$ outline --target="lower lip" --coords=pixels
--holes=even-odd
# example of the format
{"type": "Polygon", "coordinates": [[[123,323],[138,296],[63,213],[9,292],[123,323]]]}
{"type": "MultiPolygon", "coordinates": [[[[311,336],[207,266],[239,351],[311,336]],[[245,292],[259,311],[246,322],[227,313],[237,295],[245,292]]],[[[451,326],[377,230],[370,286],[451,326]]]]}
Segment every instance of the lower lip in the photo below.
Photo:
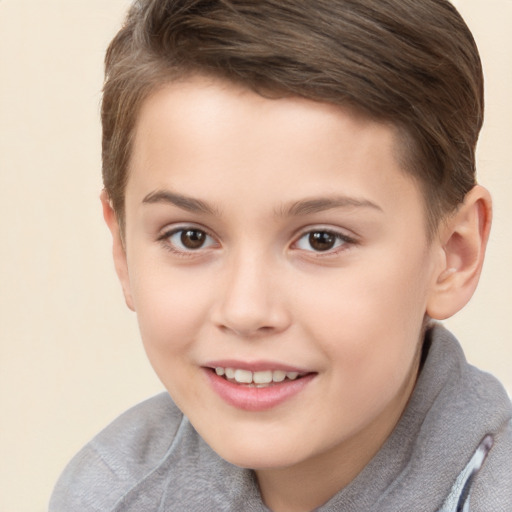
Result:
{"type": "Polygon", "coordinates": [[[292,381],[288,380],[265,387],[250,387],[246,385],[233,383],[218,375],[210,369],[204,368],[205,372],[214,391],[228,404],[236,408],[248,411],[264,411],[276,407],[299,393],[312,381],[316,374],[310,374],[292,381]]]}

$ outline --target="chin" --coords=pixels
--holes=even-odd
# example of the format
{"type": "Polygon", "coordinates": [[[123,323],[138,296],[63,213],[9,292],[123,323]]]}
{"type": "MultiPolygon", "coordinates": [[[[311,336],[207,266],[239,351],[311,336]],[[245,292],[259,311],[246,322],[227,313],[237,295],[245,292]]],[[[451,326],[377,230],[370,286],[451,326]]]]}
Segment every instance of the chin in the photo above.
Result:
{"type": "Polygon", "coordinates": [[[283,457],[272,454],[264,455],[255,453],[251,454],[246,453],[242,455],[238,454],[227,454],[227,456],[219,455],[228,462],[238,467],[254,470],[259,470],[280,469],[292,466],[298,463],[300,460],[295,460],[291,457],[283,457]]]}
{"type": "Polygon", "coordinates": [[[229,446],[225,446],[225,442],[221,444],[207,442],[214,451],[222,458],[228,462],[238,467],[256,470],[265,469],[278,469],[292,466],[301,462],[308,456],[303,453],[298,453],[296,443],[292,446],[286,446],[278,441],[271,442],[271,443],[260,440],[260,442],[231,442],[229,446]]]}

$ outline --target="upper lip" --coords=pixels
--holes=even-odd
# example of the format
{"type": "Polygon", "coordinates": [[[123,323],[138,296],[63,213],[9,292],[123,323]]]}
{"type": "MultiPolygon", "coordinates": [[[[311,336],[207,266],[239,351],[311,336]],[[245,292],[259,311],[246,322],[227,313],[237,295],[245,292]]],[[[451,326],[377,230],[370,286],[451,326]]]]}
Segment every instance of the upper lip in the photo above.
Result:
{"type": "Polygon", "coordinates": [[[230,359],[210,361],[202,365],[207,368],[229,368],[246,370],[254,372],[273,370],[271,371],[279,370],[287,372],[296,372],[300,374],[312,373],[310,370],[274,361],[266,361],[262,360],[256,361],[243,361],[230,359]]]}

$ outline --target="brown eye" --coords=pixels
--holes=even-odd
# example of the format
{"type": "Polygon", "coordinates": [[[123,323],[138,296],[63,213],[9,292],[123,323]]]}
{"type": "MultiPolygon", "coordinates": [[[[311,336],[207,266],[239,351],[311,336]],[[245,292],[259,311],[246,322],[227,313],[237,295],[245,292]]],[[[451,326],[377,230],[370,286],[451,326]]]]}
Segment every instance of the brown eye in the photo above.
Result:
{"type": "Polygon", "coordinates": [[[309,235],[309,244],[313,250],[323,252],[331,249],[336,245],[337,238],[334,234],[327,232],[311,232],[309,235]]]}
{"type": "Polygon", "coordinates": [[[356,244],[355,240],[340,232],[319,229],[306,232],[300,237],[294,245],[298,249],[314,253],[329,252],[335,253],[339,250],[347,248],[352,245],[356,244]]]}
{"type": "Polygon", "coordinates": [[[204,230],[193,227],[175,229],[162,235],[159,240],[163,242],[165,246],[173,251],[173,252],[182,253],[192,252],[217,246],[215,239],[211,236],[207,234],[204,230]]]}
{"type": "Polygon", "coordinates": [[[201,248],[204,244],[206,240],[207,236],[203,231],[195,229],[190,229],[186,230],[182,230],[180,238],[181,244],[186,248],[192,250],[201,248]]]}

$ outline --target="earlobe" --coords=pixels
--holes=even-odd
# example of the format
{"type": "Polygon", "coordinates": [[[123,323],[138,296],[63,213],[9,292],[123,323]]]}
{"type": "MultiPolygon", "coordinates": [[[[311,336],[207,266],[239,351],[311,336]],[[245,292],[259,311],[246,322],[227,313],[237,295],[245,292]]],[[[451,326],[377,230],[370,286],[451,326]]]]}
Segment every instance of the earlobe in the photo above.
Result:
{"type": "Polygon", "coordinates": [[[126,253],[125,248],[118,220],[107,193],[104,189],[100,196],[103,212],[104,219],[112,235],[113,243],[113,256],[115,268],[122,287],[126,303],[129,309],[135,311],[130,289],[130,284],[126,253]]]}
{"type": "Polygon", "coordinates": [[[470,190],[458,210],[441,225],[439,234],[441,257],[442,262],[436,272],[435,278],[427,306],[427,314],[432,318],[440,320],[450,317],[465,306],[475,291],[481,272],[492,219],[492,206],[490,194],[485,188],[478,185],[470,190]]]}

